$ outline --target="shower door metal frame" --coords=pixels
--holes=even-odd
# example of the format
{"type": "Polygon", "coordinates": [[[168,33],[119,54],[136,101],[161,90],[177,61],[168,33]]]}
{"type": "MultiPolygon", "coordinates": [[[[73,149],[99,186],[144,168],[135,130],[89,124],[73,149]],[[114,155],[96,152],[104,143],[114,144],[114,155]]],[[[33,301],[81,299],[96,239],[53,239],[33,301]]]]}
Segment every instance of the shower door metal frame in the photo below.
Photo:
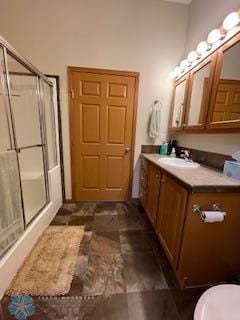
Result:
{"type": "MultiPolygon", "coordinates": [[[[8,105],[6,105],[7,111],[7,116],[11,118],[7,118],[10,137],[11,143],[11,148],[17,151],[17,162],[19,175],[21,194],[21,201],[23,213],[24,229],[31,223],[50,202],[49,189],[49,181],[48,174],[49,168],[48,161],[47,138],[45,116],[44,103],[43,86],[40,82],[44,81],[53,88],[53,86],[50,80],[23,57],[8,43],[0,36],[0,45],[3,49],[4,62],[4,66],[6,75],[6,93],[8,96],[8,105]],[[10,77],[8,67],[8,63],[7,56],[8,54],[12,57],[19,63],[32,73],[36,78],[36,82],[37,106],[38,110],[40,127],[41,145],[37,144],[20,148],[18,148],[16,134],[16,130],[13,111],[12,106],[12,101],[10,83],[10,77]],[[20,171],[19,153],[21,149],[27,149],[41,146],[42,152],[43,162],[44,176],[45,188],[46,200],[44,206],[38,211],[27,224],[26,221],[22,185],[20,171]]],[[[54,125],[57,118],[54,115],[54,125]]],[[[56,134],[55,130],[54,132],[55,136],[56,134]]]]}
{"type": "MultiPolygon", "coordinates": [[[[55,119],[56,119],[54,106],[53,95],[53,85],[51,82],[51,100],[52,104],[51,113],[52,119],[54,120],[53,125],[54,139],[54,145],[55,143],[54,152],[54,156],[56,160],[57,163],[56,166],[59,162],[59,158],[60,156],[58,151],[57,150],[57,140],[56,133],[57,135],[56,127],[56,123],[55,119]]],[[[45,120],[46,119],[46,115],[45,111],[46,109],[44,97],[44,79],[39,78],[39,85],[41,98],[43,114],[45,120]]],[[[47,144],[47,134],[46,121],[43,121],[43,125],[45,129],[46,142],[47,144]]],[[[50,169],[49,163],[48,152],[47,153],[47,157],[48,171],[52,169],[51,167],[50,169]]],[[[46,150],[48,151],[48,148],[46,146],[46,150]]]]}

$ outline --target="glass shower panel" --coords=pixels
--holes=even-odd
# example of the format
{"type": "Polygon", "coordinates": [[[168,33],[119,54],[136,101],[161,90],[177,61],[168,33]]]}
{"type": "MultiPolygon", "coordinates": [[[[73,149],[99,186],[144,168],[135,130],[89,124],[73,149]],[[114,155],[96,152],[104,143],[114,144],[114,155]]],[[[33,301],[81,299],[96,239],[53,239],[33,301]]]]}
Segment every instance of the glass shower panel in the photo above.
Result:
{"type": "Polygon", "coordinates": [[[3,48],[0,46],[0,256],[23,234],[24,230],[23,210],[22,205],[20,182],[16,150],[10,150],[13,149],[12,140],[12,134],[9,110],[9,102],[6,81],[6,74],[5,69],[3,48]]]}
{"type": "Polygon", "coordinates": [[[25,218],[27,224],[31,221],[38,212],[43,208],[47,201],[46,192],[45,178],[44,174],[43,155],[43,151],[42,147],[33,147],[35,148],[22,149],[19,154],[20,171],[21,177],[22,188],[24,208],[25,218]]]}
{"type": "Polygon", "coordinates": [[[10,81],[11,101],[12,108],[13,112],[15,129],[16,134],[17,146],[19,148],[27,146],[41,144],[41,134],[39,116],[39,112],[38,105],[39,107],[38,93],[38,80],[37,76],[27,69],[16,60],[8,53],[7,57],[9,77],[10,81]]]}
{"type": "Polygon", "coordinates": [[[4,59],[3,49],[4,48],[0,47],[0,151],[3,151],[8,150],[12,148],[11,137],[12,136],[11,131],[11,126],[9,122],[10,117],[9,117],[8,113],[9,107],[9,103],[8,96],[6,88],[6,74],[5,70],[4,59]]]}
{"type": "Polygon", "coordinates": [[[45,121],[46,125],[47,141],[48,157],[48,161],[49,169],[51,169],[57,165],[57,158],[56,137],[55,116],[53,97],[53,87],[48,84],[45,82],[43,82],[44,103],[45,111],[45,121]]]}
{"type": "Polygon", "coordinates": [[[13,121],[15,132],[16,147],[18,152],[18,156],[20,168],[20,173],[22,188],[23,203],[25,219],[27,225],[41,209],[46,205],[48,198],[47,175],[45,161],[45,137],[43,134],[43,125],[41,125],[41,102],[40,100],[38,76],[33,73],[19,62],[9,53],[7,56],[7,62],[9,77],[10,100],[13,117],[13,121]]]}

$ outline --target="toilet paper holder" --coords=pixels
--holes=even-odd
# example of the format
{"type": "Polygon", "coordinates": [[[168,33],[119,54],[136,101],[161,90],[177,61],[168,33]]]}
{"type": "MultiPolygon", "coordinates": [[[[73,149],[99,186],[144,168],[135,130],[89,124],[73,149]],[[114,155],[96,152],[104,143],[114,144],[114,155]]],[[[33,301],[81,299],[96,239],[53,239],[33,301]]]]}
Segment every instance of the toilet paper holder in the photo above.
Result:
{"type": "MultiPolygon", "coordinates": [[[[203,220],[207,217],[206,216],[203,209],[202,208],[199,204],[193,204],[192,211],[193,213],[198,214],[203,220]]],[[[223,209],[222,205],[218,203],[214,203],[212,206],[212,211],[218,211],[222,212],[223,210],[223,209]]]]}

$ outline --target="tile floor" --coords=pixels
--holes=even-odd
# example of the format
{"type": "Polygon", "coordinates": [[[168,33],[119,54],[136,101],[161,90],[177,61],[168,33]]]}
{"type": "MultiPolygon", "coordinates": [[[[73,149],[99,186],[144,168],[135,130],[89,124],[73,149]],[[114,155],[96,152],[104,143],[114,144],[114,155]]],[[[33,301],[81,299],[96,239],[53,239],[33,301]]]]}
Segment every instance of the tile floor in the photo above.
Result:
{"type": "MultiPolygon", "coordinates": [[[[26,319],[57,320],[63,319],[72,320],[113,320],[153,320],[157,319],[170,320],[188,320],[193,319],[193,313],[196,302],[205,289],[188,289],[183,291],[179,289],[170,266],[158,242],[151,226],[143,211],[135,205],[128,205],[121,203],[88,203],[84,204],[66,204],[61,208],[51,224],[56,225],[85,225],[85,232],[77,260],[75,273],[72,283],[70,292],[62,299],[44,299],[34,298],[33,302],[36,309],[35,315],[26,319]]],[[[7,313],[8,298],[4,298],[3,305],[4,319],[16,319],[7,313]]]]}

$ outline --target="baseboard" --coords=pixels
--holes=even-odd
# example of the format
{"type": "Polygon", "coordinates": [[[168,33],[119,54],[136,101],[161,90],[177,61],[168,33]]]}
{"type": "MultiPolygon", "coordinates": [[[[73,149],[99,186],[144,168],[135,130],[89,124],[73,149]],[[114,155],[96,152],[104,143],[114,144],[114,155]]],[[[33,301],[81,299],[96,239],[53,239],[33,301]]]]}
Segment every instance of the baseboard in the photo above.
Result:
{"type": "Polygon", "coordinates": [[[63,203],[69,204],[67,203],[72,204],[77,202],[72,199],[65,199],[64,198],[63,203]]]}

